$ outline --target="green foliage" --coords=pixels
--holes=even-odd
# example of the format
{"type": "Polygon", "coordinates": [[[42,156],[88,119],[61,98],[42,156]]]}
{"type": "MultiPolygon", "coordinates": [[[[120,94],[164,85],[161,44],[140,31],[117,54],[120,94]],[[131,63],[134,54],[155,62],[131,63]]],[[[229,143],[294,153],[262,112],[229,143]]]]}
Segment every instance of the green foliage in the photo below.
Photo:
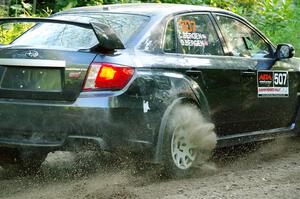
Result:
{"type": "Polygon", "coordinates": [[[264,29],[268,34],[272,34],[277,31],[275,30],[277,29],[286,27],[289,23],[293,21],[293,9],[291,5],[292,1],[290,0],[283,1],[275,0],[265,0],[265,2],[264,3],[260,2],[255,6],[255,9],[250,16],[249,16],[253,23],[257,26],[264,29]]]}
{"type": "Polygon", "coordinates": [[[300,45],[299,30],[300,32],[299,23],[299,18],[300,10],[292,0],[265,0],[263,1],[255,1],[251,2],[251,5],[246,6],[242,6],[243,10],[236,10],[237,13],[244,16],[250,20],[250,21],[270,38],[274,44],[283,43],[290,43],[294,45],[296,49],[297,56],[300,56],[300,45]]]}
{"type": "Polygon", "coordinates": [[[67,0],[69,1],[63,0],[55,0],[55,4],[54,9],[55,11],[59,11],[69,9],[75,7],[85,6],[102,5],[103,3],[103,1],[101,0],[67,0]]]}
{"type": "Polygon", "coordinates": [[[24,17],[46,17],[52,14],[53,11],[48,6],[37,9],[37,13],[33,13],[33,5],[30,3],[25,3],[25,1],[23,0],[19,1],[15,0],[16,1],[12,1],[9,7],[9,15],[17,17],[17,16],[24,17]]]}
{"type": "MultiPolygon", "coordinates": [[[[4,24],[0,26],[0,44],[8,44],[16,38],[21,34],[30,28],[33,24],[34,23],[17,23],[11,24],[13,23],[7,23],[9,24],[4,24]]],[[[36,14],[33,13],[33,9],[32,4],[28,3],[26,3],[22,0],[19,4],[12,4],[9,8],[13,16],[28,17],[46,17],[52,14],[52,10],[48,8],[48,7],[44,9],[40,9],[38,13],[36,14]]],[[[1,16],[8,14],[4,9],[5,13],[1,16]]],[[[1,9],[0,12],[1,14],[1,9]]]]}
{"type": "Polygon", "coordinates": [[[298,8],[297,6],[293,11],[291,20],[283,20],[286,22],[282,22],[283,26],[280,28],[275,27],[271,28],[269,26],[261,27],[261,30],[265,32],[268,37],[276,44],[281,43],[288,43],[293,44],[296,50],[296,56],[300,56],[300,22],[299,18],[300,14],[300,3],[298,8]]]}
{"type": "Polygon", "coordinates": [[[1,25],[0,28],[0,44],[8,44],[10,43],[21,34],[27,30],[35,24],[31,23],[16,23],[12,24],[10,23],[6,23],[8,24],[1,25]]]}
{"type": "Polygon", "coordinates": [[[0,5],[0,16],[7,16],[7,14],[8,14],[5,6],[4,5],[0,5]]]}

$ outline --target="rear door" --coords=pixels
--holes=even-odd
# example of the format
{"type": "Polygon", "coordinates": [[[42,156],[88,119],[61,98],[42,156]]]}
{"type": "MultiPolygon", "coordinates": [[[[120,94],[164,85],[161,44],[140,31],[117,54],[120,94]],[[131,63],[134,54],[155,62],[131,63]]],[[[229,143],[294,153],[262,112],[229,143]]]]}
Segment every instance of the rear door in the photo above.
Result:
{"type": "Polygon", "coordinates": [[[248,70],[242,70],[240,74],[241,78],[241,122],[246,124],[244,129],[247,131],[254,131],[286,127],[291,124],[297,105],[297,84],[295,75],[286,64],[284,67],[280,62],[276,61],[274,57],[274,50],[269,42],[254,29],[242,20],[231,16],[220,14],[216,15],[216,19],[225,38],[229,50],[236,65],[251,61],[255,64],[249,66],[248,70]]]}

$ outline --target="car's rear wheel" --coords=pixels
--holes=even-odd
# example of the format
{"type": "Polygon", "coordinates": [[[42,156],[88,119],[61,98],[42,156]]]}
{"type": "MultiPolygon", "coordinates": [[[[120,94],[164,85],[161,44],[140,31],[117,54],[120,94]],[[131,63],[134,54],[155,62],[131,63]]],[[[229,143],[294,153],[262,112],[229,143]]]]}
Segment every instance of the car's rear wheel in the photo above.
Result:
{"type": "Polygon", "coordinates": [[[170,115],[168,119],[165,135],[163,149],[163,157],[165,170],[167,175],[171,177],[182,177],[191,175],[196,165],[201,164],[207,160],[216,144],[216,136],[214,132],[214,125],[206,120],[202,115],[198,107],[194,105],[188,104],[183,104],[185,105],[180,105],[174,108],[170,115]]]}
{"type": "Polygon", "coordinates": [[[178,128],[175,128],[172,134],[171,143],[171,155],[174,163],[177,168],[184,170],[189,169],[193,164],[195,161],[197,157],[197,150],[192,146],[187,137],[185,133],[181,131],[185,130],[181,127],[176,127],[178,128]]]}

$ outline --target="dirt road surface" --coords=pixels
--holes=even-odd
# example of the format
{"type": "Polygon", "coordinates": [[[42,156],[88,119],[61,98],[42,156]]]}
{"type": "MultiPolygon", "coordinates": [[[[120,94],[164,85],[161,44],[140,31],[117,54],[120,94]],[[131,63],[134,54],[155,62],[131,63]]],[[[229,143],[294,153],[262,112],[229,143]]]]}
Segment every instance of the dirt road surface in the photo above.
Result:
{"type": "Polygon", "coordinates": [[[254,149],[251,147],[252,151],[244,150],[245,146],[232,149],[221,150],[217,152],[212,161],[196,170],[193,177],[186,179],[165,179],[157,177],[155,167],[144,172],[135,173],[135,167],[126,161],[110,158],[100,161],[100,159],[93,154],[88,153],[77,155],[65,152],[57,152],[49,154],[47,159],[43,165],[41,171],[38,175],[34,176],[21,177],[15,176],[11,173],[0,168],[0,198],[13,199],[76,199],[98,199],[115,198],[119,199],[132,198],[138,198],[149,199],[158,198],[169,199],[174,198],[178,199],[197,198],[247,198],[251,199],[270,198],[300,198],[300,141],[293,139],[281,139],[270,143],[266,143],[254,149]]]}

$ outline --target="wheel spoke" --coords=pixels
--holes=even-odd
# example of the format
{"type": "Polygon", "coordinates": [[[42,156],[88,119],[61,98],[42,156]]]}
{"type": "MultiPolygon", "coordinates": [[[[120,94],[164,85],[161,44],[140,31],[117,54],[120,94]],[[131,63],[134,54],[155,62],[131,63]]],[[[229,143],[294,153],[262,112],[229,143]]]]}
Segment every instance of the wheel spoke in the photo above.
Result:
{"type": "Polygon", "coordinates": [[[176,160],[177,166],[180,166],[181,165],[181,161],[180,161],[182,157],[181,154],[178,154],[176,160]]]}
{"type": "Polygon", "coordinates": [[[193,149],[188,149],[184,151],[186,152],[185,153],[188,158],[192,161],[196,160],[195,159],[195,155],[191,154],[191,150],[193,149]]]}
{"type": "Polygon", "coordinates": [[[186,156],[183,156],[182,159],[182,165],[185,169],[186,168],[188,167],[186,159],[186,156]]]}
{"type": "Polygon", "coordinates": [[[184,154],[192,161],[196,160],[195,159],[195,154],[193,152],[193,148],[192,148],[189,146],[191,145],[186,143],[184,147],[183,145],[181,148],[182,149],[184,154]]]}
{"type": "Polygon", "coordinates": [[[174,147],[173,152],[173,156],[177,155],[177,156],[182,152],[180,151],[179,150],[177,147],[174,147]]]}
{"type": "Polygon", "coordinates": [[[180,156],[179,160],[180,158],[180,166],[184,167],[185,169],[187,166],[186,162],[187,164],[186,159],[186,158],[185,154],[181,152],[180,156]]]}
{"type": "Polygon", "coordinates": [[[178,168],[183,169],[187,169],[191,166],[193,162],[196,158],[196,154],[193,149],[191,145],[187,140],[185,132],[181,132],[184,130],[180,128],[177,128],[174,132],[172,139],[172,149],[171,147],[172,153],[172,157],[174,162],[178,168]]]}

